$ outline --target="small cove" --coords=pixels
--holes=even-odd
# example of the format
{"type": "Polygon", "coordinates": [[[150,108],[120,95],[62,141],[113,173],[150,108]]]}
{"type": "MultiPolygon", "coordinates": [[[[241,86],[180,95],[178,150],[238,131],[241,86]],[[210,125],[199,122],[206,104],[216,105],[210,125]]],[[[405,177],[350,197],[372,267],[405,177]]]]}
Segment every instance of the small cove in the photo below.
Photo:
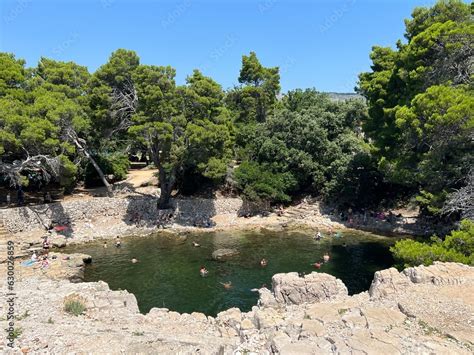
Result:
{"type": "Polygon", "coordinates": [[[328,273],[342,280],[348,288],[350,294],[362,292],[369,288],[374,272],[392,266],[393,261],[389,248],[397,239],[356,232],[343,232],[341,238],[327,237],[320,241],[315,241],[310,234],[302,232],[259,232],[228,231],[224,232],[189,233],[186,238],[161,234],[140,238],[132,237],[122,238],[122,247],[116,248],[112,241],[108,240],[108,248],[103,248],[103,241],[68,247],[67,252],[79,252],[91,255],[93,262],[85,268],[85,282],[104,280],[114,290],[127,290],[135,295],[141,312],[146,313],[153,307],[165,307],[182,313],[200,312],[214,316],[219,312],[235,306],[248,312],[258,299],[258,294],[250,290],[265,285],[271,289],[271,278],[274,274],[291,272],[308,273],[315,271],[328,273]],[[239,254],[224,262],[215,261],[211,259],[212,252],[222,248],[231,248],[239,250],[239,254]],[[313,263],[321,260],[326,251],[331,255],[331,260],[318,270],[314,269],[313,263]],[[202,264],[209,270],[209,275],[203,278],[199,274],[199,269],[202,264]],[[259,264],[260,258],[266,258],[269,264],[263,269],[259,264]],[[224,289],[221,283],[232,281],[232,289],[224,289]],[[140,261],[135,264],[131,263],[131,258],[136,258],[140,261]],[[192,242],[200,243],[200,247],[193,247],[192,242]]]}

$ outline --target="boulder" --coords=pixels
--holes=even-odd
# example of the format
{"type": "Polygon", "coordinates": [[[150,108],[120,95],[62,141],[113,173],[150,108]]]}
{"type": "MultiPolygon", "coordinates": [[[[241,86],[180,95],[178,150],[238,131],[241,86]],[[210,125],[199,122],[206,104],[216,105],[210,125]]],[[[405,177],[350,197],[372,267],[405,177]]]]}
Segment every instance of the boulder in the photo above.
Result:
{"type": "Polygon", "coordinates": [[[277,307],[281,305],[276,301],[276,300],[274,296],[271,291],[266,288],[262,288],[258,290],[259,294],[259,296],[258,305],[263,308],[268,307],[277,307]]]}
{"type": "Polygon", "coordinates": [[[216,260],[217,261],[221,261],[231,257],[235,256],[239,254],[239,251],[235,249],[216,249],[212,254],[212,259],[216,260]]]}
{"type": "Polygon", "coordinates": [[[274,295],[277,302],[285,304],[298,304],[316,302],[320,302],[348,297],[348,292],[347,288],[342,281],[328,274],[314,272],[301,278],[296,272],[285,274],[277,274],[273,276],[272,281],[274,295]]]}

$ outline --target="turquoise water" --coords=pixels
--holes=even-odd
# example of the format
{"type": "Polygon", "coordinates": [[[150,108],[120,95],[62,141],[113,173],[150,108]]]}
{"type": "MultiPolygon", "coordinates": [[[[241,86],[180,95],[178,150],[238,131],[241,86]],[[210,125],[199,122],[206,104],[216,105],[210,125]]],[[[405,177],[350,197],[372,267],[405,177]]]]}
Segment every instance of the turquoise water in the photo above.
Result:
{"type": "Polygon", "coordinates": [[[274,274],[290,272],[309,273],[313,271],[325,272],[342,279],[352,294],[367,290],[373,277],[374,272],[392,266],[393,260],[388,249],[395,239],[363,234],[351,235],[344,233],[342,238],[325,238],[320,241],[313,240],[311,235],[291,232],[216,232],[212,233],[189,234],[186,239],[173,236],[159,235],[143,238],[122,238],[122,247],[116,249],[109,240],[109,247],[105,249],[101,243],[93,243],[71,248],[68,252],[82,252],[92,256],[93,263],[87,266],[85,272],[85,281],[106,281],[113,290],[124,289],[135,294],[141,312],[146,313],[153,307],[165,307],[175,311],[189,313],[195,311],[211,315],[232,307],[237,307],[246,312],[257,302],[258,294],[250,290],[266,285],[271,289],[271,278],[274,274]],[[224,262],[212,261],[211,256],[213,251],[221,248],[233,248],[239,250],[240,254],[224,262]],[[317,271],[312,264],[321,260],[325,252],[329,252],[331,259],[317,271]],[[202,264],[210,271],[207,277],[200,277],[199,270],[202,264]],[[260,258],[266,258],[269,264],[263,269],[259,264],[260,258]],[[226,289],[220,284],[231,281],[232,289],[226,289]],[[199,243],[202,247],[193,247],[192,241],[199,243]],[[140,261],[135,264],[131,263],[132,257],[140,261]]]}

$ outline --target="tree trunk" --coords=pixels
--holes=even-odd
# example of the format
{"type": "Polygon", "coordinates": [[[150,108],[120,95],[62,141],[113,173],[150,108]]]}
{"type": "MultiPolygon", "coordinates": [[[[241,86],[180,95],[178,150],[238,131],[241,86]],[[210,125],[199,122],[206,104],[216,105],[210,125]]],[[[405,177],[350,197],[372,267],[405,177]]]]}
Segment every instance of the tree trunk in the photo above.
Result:
{"type": "Polygon", "coordinates": [[[93,166],[98,174],[103,183],[106,188],[108,197],[112,197],[113,196],[113,192],[111,184],[108,182],[102,170],[95,160],[93,158],[89,152],[84,148],[78,140],[79,139],[74,139],[74,142],[78,148],[84,152],[84,154],[93,166]]]}
{"type": "Polygon", "coordinates": [[[160,197],[157,205],[159,209],[168,209],[170,206],[170,200],[175,178],[174,171],[168,173],[158,164],[159,173],[160,193],[160,197]]]}

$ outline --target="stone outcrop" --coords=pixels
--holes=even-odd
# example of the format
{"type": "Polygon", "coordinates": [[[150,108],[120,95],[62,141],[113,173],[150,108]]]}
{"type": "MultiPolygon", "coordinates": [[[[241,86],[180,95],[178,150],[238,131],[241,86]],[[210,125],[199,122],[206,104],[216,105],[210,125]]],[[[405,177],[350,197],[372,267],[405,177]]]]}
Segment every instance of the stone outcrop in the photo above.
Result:
{"type": "Polygon", "coordinates": [[[239,254],[239,251],[235,249],[231,249],[225,248],[223,249],[219,249],[215,250],[212,254],[212,259],[218,261],[223,261],[239,254]]]}
{"type": "Polygon", "coordinates": [[[342,281],[329,274],[319,273],[314,272],[299,278],[298,273],[277,274],[272,277],[272,285],[275,299],[278,303],[291,304],[298,304],[316,302],[323,302],[345,297],[349,294],[347,288],[342,281]]]}
{"type": "MultiPolygon", "coordinates": [[[[249,312],[242,312],[236,307],[220,313],[214,318],[200,313],[182,314],[163,308],[154,308],[146,315],[140,314],[135,297],[126,291],[111,291],[105,282],[85,283],[74,283],[64,280],[52,280],[44,275],[36,274],[18,281],[15,286],[17,319],[15,325],[23,330],[15,341],[16,347],[13,351],[5,347],[5,341],[0,338],[0,352],[5,353],[95,353],[226,354],[258,353],[263,354],[328,354],[353,353],[376,354],[404,354],[439,353],[472,354],[474,343],[472,315],[474,310],[474,268],[454,263],[437,263],[433,266],[411,268],[399,273],[394,268],[376,273],[371,291],[348,297],[344,284],[331,276],[314,273],[303,277],[293,274],[279,274],[274,277],[274,291],[260,289],[260,303],[249,312]],[[84,301],[86,309],[83,315],[76,316],[64,311],[64,301],[71,296],[84,301]]],[[[7,288],[4,284],[0,289],[0,299],[6,299],[7,288]]],[[[5,314],[5,303],[1,302],[0,313],[5,314]]],[[[1,320],[0,326],[7,328],[6,320],[1,320]]]]}
{"type": "Polygon", "coordinates": [[[443,263],[435,262],[436,268],[422,266],[407,268],[401,274],[394,268],[389,269],[376,272],[370,288],[369,293],[372,298],[381,298],[402,292],[412,284],[430,284],[443,286],[444,285],[471,285],[474,280],[472,278],[472,268],[466,265],[453,263],[443,263]]]}

